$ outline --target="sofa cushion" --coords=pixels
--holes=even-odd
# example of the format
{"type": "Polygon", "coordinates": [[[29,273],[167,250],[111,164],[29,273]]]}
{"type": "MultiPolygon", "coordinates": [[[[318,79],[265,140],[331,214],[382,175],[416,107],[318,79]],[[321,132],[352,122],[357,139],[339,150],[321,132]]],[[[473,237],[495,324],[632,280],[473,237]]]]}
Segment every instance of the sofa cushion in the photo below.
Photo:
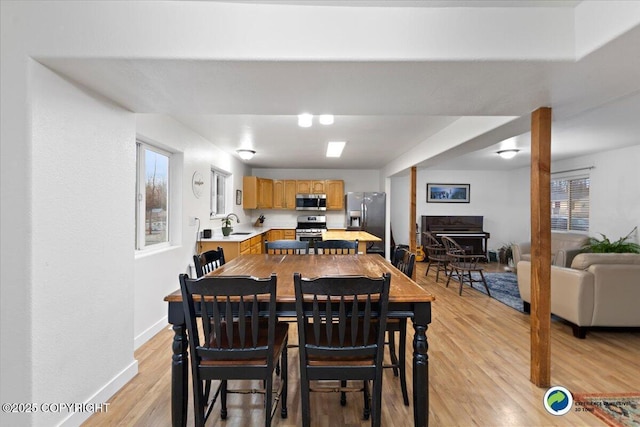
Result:
{"type": "Polygon", "coordinates": [[[571,268],[576,269],[585,270],[594,264],[629,264],[640,265],[640,254],[626,253],[582,253],[577,255],[576,255],[571,264],[571,268]]]}
{"type": "Polygon", "coordinates": [[[551,251],[553,255],[558,251],[564,249],[580,249],[584,246],[588,244],[589,238],[587,235],[577,233],[565,232],[551,232],[551,251]]]}

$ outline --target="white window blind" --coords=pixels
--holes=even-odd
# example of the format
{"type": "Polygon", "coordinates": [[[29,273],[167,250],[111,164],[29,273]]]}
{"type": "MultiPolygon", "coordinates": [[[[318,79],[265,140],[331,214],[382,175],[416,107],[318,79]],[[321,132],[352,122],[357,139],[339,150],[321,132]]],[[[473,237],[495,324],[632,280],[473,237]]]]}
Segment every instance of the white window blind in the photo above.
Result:
{"type": "Polygon", "coordinates": [[[589,231],[589,214],[590,208],[589,203],[589,194],[590,180],[588,176],[570,178],[552,179],[551,184],[551,226],[552,230],[560,230],[589,231]]]}

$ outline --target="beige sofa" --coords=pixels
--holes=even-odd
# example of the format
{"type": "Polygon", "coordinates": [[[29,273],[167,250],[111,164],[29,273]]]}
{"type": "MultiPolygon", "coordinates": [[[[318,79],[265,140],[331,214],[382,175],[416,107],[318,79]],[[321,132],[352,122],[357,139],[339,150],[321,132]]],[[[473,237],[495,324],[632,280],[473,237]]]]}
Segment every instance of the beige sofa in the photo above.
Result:
{"type": "MultiPolygon", "coordinates": [[[[601,326],[608,327],[640,327],[640,254],[584,253],[575,256],[570,268],[551,266],[551,313],[572,323],[574,336],[584,338],[589,327],[601,326]]],[[[531,299],[531,263],[527,261],[520,261],[517,269],[518,285],[521,297],[524,302],[524,308],[527,313],[531,299]]]]}
{"type": "MultiPolygon", "coordinates": [[[[551,264],[563,267],[569,267],[574,257],[581,252],[582,248],[588,244],[589,238],[586,234],[567,232],[551,232],[551,256],[552,254],[551,264]]],[[[517,266],[520,261],[531,261],[531,242],[524,242],[512,245],[512,253],[514,265],[517,266]]]]}

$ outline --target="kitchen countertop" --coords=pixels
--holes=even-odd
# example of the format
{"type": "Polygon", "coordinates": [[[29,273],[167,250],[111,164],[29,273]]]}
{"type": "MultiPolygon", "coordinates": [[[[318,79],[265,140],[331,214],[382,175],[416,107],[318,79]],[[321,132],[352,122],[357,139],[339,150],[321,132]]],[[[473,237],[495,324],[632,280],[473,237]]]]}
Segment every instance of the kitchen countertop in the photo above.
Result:
{"type": "MultiPolygon", "coordinates": [[[[214,230],[214,233],[211,238],[200,238],[200,241],[205,242],[241,242],[264,233],[277,227],[264,227],[238,228],[234,227],[234,231],[228,236],[223,236],[220,230],[214,230]],[[233,234],[234,233],[247,233],[249,234],[233,234]]],[[[282,229],[281,227],[276,229],[282,229]]]]}
{"type": "Polygon", "coordinates": [[[356,240],[364,242],[366,241],[368,242],[381,241],[382,239],[376,236],[364,231],[347,231],[330,230],[323,232],[323,240],[356,240]]]}

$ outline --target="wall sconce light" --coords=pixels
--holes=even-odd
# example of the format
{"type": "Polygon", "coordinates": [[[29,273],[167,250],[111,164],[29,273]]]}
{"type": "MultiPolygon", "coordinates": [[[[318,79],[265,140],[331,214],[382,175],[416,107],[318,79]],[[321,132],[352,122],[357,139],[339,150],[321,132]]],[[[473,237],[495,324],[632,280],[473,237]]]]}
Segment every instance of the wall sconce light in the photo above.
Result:
{"type": "Polygon", "coordinates": [[[510,159],[516,156],[516,154],[521,150],[517,149],[507,149],[498,151],[497,150],[497,154],[504,159],[510,159]]]}
{"type": "Polygon", "coordinates": [[[256,152],[254,150],[248,149],[238,149],[236,151],[242,160],[248,161],[248,160],[252,159],[256,152]]]}

